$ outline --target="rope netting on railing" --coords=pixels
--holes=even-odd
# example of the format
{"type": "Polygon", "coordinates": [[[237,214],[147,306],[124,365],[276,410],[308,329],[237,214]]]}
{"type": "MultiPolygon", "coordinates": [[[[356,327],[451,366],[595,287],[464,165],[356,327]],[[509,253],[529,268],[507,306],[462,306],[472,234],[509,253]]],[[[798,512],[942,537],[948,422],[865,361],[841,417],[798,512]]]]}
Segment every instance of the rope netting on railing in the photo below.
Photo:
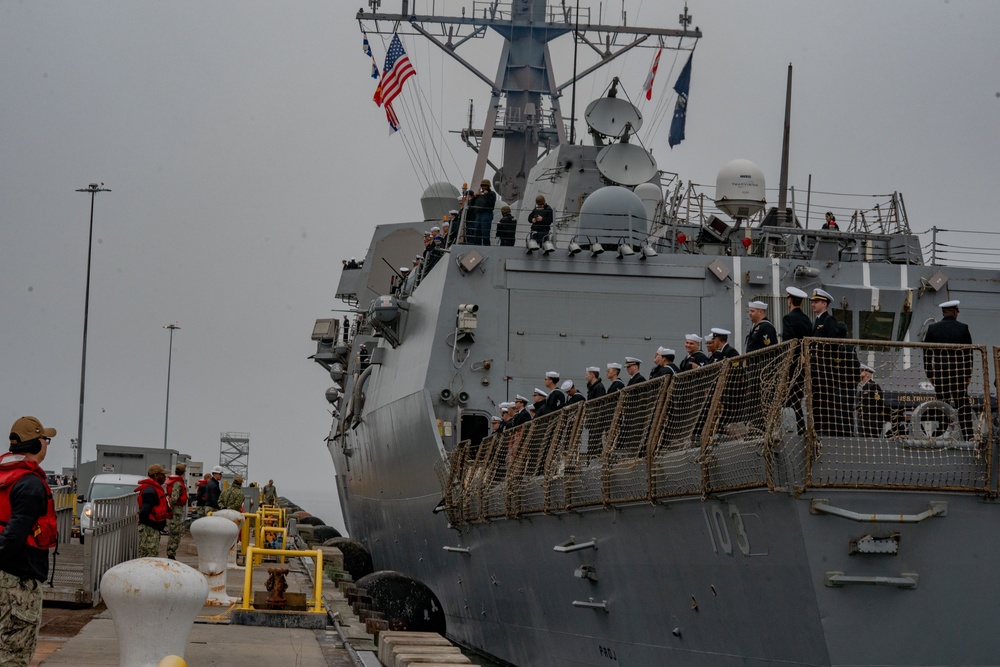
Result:
{"type": "MultiPolygon", "coordinates": [[[[809,339],[784,343],[675,375],[667,375],[594,400],[576,404],[484,439],[474,451],[469,442],[461,442],[439,471],[449,521],[456,523],[571,509],[756,488],[797,492],[809,487],[882,488],[989,491],[991,445],[994,438],[996,387],[990,384],[988,351],[982,346],[809,339]]],[[[1000,373],[1000,350],[993,348],[993,365],[1000,373]]]]}

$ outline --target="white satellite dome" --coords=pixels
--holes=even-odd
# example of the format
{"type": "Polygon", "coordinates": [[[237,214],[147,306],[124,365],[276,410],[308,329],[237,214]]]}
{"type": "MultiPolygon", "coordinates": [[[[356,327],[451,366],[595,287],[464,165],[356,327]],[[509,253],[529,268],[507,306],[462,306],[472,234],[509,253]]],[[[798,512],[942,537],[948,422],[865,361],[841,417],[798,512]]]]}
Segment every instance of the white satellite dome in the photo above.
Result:
{"type": "Polygon", "coordinates": [[[634,188],[634,192],[641,200],[647,212],[647,220],[652,223],[661,207],[663,200],[663,196],[659,185],[647,182],[639,184],[634,188]]]}
{"type": "Polygon", "coordinates": [[[642,200],[632,190],[619,186],[606,186],[595,191],[587,197],[580,208],[579,219],[579,235],[590,238],[597,237],[601,243],[616,243],[621,238],[639,243],[645,240],[648,235],[649,225],[646,208],[642,200]]]}
{"type": "Polygon", "coordinates": [[[736,159],[723,166],[717,175],[715,206],[735,219],[746,219],[763,209],[766,205],[765,180],[763,172],[757,164],[745,159],[736,159]]]}
{"type": "Polygon", "coordinates": [[[435,221],[440,222],[444,216],[448,214],[448,210],[456,209],[460,193],[457,187],[447,182],[436,182],[428,186],[421,197],[421,203],[424,221],[435,221]]]}

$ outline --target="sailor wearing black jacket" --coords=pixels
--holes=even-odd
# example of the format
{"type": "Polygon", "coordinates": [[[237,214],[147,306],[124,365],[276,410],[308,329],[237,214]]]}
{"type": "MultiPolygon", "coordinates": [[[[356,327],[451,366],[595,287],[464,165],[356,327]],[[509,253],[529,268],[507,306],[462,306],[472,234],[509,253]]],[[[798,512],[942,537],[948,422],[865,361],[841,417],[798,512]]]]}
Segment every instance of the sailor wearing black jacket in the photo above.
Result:
{"type": "Polygon", "coordinates": [[[616,362],[611,362],[606,364],[607,370],[606,375],[607,379],[611,381],[607,391],[610,394],[621,390],[625,388],[625,385],[623,381],[619,379],[619,375],[622,368],[622,365],[616,362]]]}
{"type": "Polygon", "coordinates": [[[745,352],[749,353],[773,345],[777,344],[777,333],[775,327],[767,318],[767,304],[760,301],[751,301],[748,305],[748,315],[753,325],[746,338],[745,347],[745,352]]]}
{"type": "Polygon", "coordinates": [[[688,355],[682,361],[679,366],[679,370],[682,372],[703,366],[709,363],[709,358],[700,348],[703,338],[697,334],[692,333],[685,335],[685,348],[688,355]]]}
{"type": "MultiPolygon", "coordinates": [[[[946,350],[928,349],[924,351],[924,364],[927,376],[934,387],[936,398],[952,405],[957,411],[965,440],[971,440],[974,436],[972,408],[969,402],[968,388],[973,372],[973,358],[971,350],[951,349],[946,350]]],[[[924,342],[931,343],[972,344],[971,334],[967,325],[957,320],[960,301],[952,300],[939,304],[942,311],[942,320],[929,326],[924,338],[924,342]]]]}
{"type": "Polygon", "coordinates": [[[566,405],[574,404],[580,402],[584,402],[586,399],[584,395],[576,388],[572,380],[566,380],[561,384],[560,388],[565,395],[567,396],[566,405]]]}
{"type": "Polygon", "coordinates": [[[739,356],[739,352],[734,348],[728,344],[728,337],[732,334],[729,330],[718,328],[712,328],[710,341],[712,345],[710,348],[712,352],[710,359],[710,363],[717,363],[723,360],[739,356]]]}
{"type": "Polygon", "coordinates": [[[563,407],[566,403],[566,396],[559,387],[559,383],[560,377],[558,372],[554,371],[547,371],[545,375],[544,383],[548,393],[545,403],[545,414],[553,412],[563,407]]]}
{"type": "Polygon", "coordinates": [[[533,418],[538,418],[547,414],[546,402],[548,397],[548,392],[545,391],[539,388],[534,388],[533,395],[534,403],[533,401],[534,414],[533,418]]]}
{"type": "MultiPolygon", "coordinates": [[[[822,434],[847,436],[852,435],[852,422],[855,394],[844,387],[843,377],[848,367],[844,347],[837,344],[817,344],[813,358],[812,389],[816,432],[822,434]]],[[[811,336],[819,338],[843,338],[843,333],[837,320],[829,311],[833,298],[831,294],[817,287],[810,298],[812,310],[816,317],[811,336]]],[[[855,378],[859,375],[852,371],[851,375],[855,378]]]]}
{"type": "Polygon", "coordinates": [[[625,362],[626,372],[631,376],[627,386],[631,386],[646,381],[646,379],[640,372],[640,368],[641,360],[634,357],[626,357],[625,362]]]}
{"type": "MultiPolygon", "coordinates": [[[[813,326],[811,319],[802,310],[802,302],[809,296],[806,292],[794,286],[786,286],[788,312],[782,319],[782,340],[786,342],[790,340],[800,340],[811,335],[813,326]]],[[[797,356],[793,361],[788,375],[793,378],[785,405],[792,408],[796,414],[797,431],[801,436],[805,431],[805,422],[803,413],[802,402],[804,395],[804,379],[800,369],[800,361],[797,356]]]]}
{"type": "Polygon", "coordinates": [[[511,421],[511,428],[521,425],[530,421],[531,420],[531,416],[526,407],[530,401],[525,397],[520,395],[516,395],[515,406],[516,412],[511,421]]]}
{"type": "Polygon", "coordinates": [[[600,379],[600,369],[596,366],[591,366],[586,369],[587,391],[587,400],[593,400],[605,395],[607,391],[600,379]]]}

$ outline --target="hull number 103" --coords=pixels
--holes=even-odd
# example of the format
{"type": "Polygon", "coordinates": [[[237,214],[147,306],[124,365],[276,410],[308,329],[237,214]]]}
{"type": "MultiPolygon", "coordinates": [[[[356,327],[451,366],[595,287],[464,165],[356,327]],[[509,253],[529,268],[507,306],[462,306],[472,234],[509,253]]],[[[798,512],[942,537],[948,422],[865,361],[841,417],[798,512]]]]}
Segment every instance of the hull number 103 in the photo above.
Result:
{"type": "Polygon", "coordinates": [[[750,555],[750,544],[740,512],[733,503],[713,504],[711,508],[702,507],[714,553],[722,552],[728,555],[733,555],[734,544],[744,556],[750,555]]]}

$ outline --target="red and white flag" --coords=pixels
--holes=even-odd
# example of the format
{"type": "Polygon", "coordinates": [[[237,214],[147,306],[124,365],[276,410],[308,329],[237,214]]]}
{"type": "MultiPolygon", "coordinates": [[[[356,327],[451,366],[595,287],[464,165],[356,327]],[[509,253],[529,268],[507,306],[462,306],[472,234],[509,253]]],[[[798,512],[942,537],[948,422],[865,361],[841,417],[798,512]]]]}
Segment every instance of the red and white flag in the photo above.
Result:
{"type": "Polygon", "coordinates": [[[658,65],[662,49],[658,49],[653,60],[650,71],[643,87],[646,99],[651,101],[653,84],[658,67],[658,65]]]}

